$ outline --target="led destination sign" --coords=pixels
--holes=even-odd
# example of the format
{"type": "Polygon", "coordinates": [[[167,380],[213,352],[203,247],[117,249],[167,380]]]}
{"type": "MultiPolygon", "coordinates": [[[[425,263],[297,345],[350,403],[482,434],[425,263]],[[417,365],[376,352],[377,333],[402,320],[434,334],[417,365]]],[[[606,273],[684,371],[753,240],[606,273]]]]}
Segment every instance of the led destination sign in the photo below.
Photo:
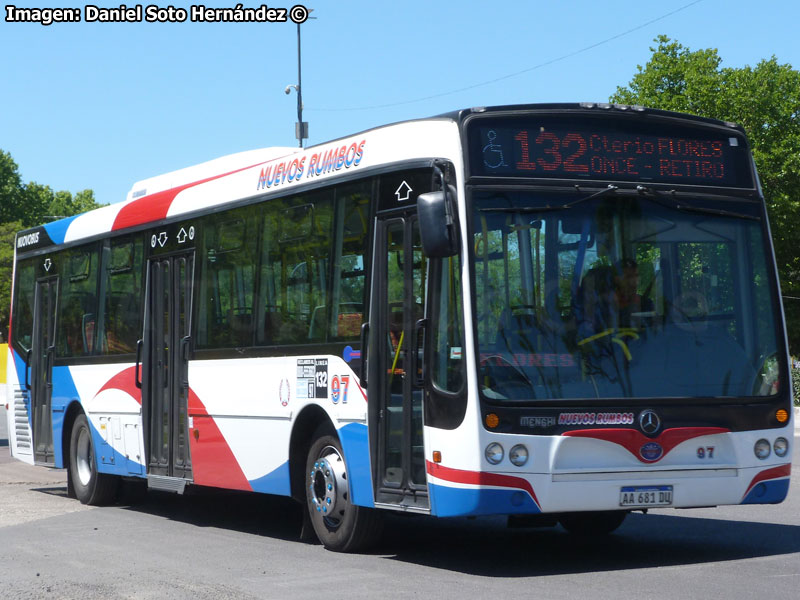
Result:
{"type": "Polygon", "coordinates": [[[586,118],[581,115],[576,117],[529,117],[522,119],[474,120],[469,129],[470,142],[471,174],[481,176],[572,179],[583,179],[605,181],[632,181],[749,188],[753,187],[746,144],[743,137],[733,131],[655,123],[635,120],[586,118]]]}

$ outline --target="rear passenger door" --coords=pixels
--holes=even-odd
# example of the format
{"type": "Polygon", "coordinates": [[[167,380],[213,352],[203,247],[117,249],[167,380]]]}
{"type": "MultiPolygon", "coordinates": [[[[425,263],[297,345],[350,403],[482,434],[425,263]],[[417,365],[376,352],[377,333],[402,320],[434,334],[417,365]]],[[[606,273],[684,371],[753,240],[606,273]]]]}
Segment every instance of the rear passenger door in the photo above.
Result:
{"type": "Polygon", "coordinates": [[[33,332],[30,367],[31,406],[33,433],[34,459],[37,464],[53,465],[54,461],[52,423],[52,412],[53,364],[55,357],[55,328],[59,278],[57,276],[38,280],[36,285],[33,326],[33,332]]]}
{"type": "Polygon", "coordinates": [[[194,251],[186,253],[152,258],[148,265],[148,285],[144,348],[143,406],[145,410],[146,432],[148,443],[148,475],[191,480],[191,462],[188,431],[188,363],[191,340],[190,327],[194,251]]]}

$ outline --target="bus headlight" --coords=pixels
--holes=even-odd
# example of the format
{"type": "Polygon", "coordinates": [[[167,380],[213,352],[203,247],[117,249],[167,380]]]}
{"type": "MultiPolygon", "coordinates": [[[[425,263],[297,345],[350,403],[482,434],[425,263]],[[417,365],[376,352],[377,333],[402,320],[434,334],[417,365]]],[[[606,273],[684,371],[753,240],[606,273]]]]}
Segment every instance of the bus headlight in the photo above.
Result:
{"type": "Polygon", "coordinates": [[[527,463],[529,456],[527,448],[523,444],[518,444],[511,448],[509,452],[509,459],[511,463],[518,467],[522,467],[527,463]]]}
{"type": "Polygon", "coordinates": [[[787,439],[782,437],[778,437],[774,442],[773,447],[774,452],[777,456],[782,458],[786,456],[789,448],[789,444],[787,439]]]}
{"type": "Polygon", "coordinates": [[[500,463],[503,459],[504,455],[504,449],[500,444],[496,442],[492,442],[486,447],[485,452],[485,456],[487,461],[491,464],[496,465],[500,463]]]}
{"type": "Polygon", "coordinates": [[[765,439],[761,439],[756,442],[754,448],[754,452],[757,457],[761,460],[765,460],[770,454],[771,450],[769,442],[765,439]]]}

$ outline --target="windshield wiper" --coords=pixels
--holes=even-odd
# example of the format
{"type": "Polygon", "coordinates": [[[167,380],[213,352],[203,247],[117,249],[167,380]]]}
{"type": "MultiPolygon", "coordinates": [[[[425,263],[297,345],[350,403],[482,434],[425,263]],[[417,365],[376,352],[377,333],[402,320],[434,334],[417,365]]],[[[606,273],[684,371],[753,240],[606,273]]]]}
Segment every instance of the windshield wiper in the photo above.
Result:
{"type": "Polygon", "coordinates": [[[565,209],[569,209],[575,206],[597,198],[616,193],[619,187],[609,184],[608,187],[585,197],[560,205],[548,205],[535,207],[531,206],[519,207],[483,207],[478,210],[481,212],[504,212],[525,214],[555,211],[559,211],[565,209]]]}
{"type": "Polygon", "coordinates": [[[656,203],[669,208],[685,212],[690,212],[758,221],[762,219],[758,216],[750,215],[727,210],[696,206],[691,204],[681,203],[676,196],[678,192],[674,189],[669,192],[664,192],[647,187],[639,184],[636,189],[642,195],[647,196],[656,203]]]}

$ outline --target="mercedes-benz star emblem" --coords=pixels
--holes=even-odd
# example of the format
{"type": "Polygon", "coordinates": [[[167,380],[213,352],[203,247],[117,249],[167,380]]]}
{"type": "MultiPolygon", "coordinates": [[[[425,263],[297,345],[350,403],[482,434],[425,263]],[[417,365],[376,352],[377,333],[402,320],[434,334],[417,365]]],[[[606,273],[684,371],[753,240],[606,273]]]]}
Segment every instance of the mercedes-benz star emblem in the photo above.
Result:
{"type": "Polygon", "coordinates": [[[653,435],[658,432],[661,426],[661,419],[653,410],[649,410],[642,411],[639,416],[639,424],[642,431],[648,435],[653,435]]]}

